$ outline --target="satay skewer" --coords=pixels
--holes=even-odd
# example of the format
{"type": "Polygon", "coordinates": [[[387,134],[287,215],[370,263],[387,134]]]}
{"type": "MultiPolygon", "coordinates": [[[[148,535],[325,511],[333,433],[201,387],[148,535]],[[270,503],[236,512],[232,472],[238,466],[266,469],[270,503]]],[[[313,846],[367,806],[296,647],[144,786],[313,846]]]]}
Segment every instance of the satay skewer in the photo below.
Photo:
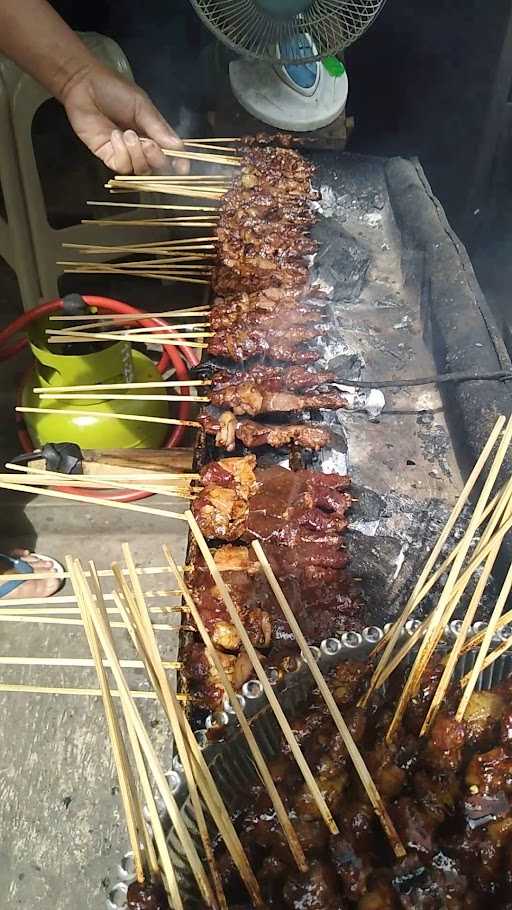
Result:
{"type": "MultiPolygon", "coordinates": [[[[482,629],[466,641],[462,647],[461,654],[464,654],[478,647],[482,641],[485,634],[485,628],[482,629]]],[[[495,633],[512,622],[512,610],[509,610],[501,615],[495,627],[495,633]]]]}
{"type": "Polygon", "coordinates": [[[68,571],[72,579],[84,627],[86,637],[92,658],[87,664],[95,668],[100,688],[106,722],[116,769],[122,803],[124,811],[130,844],[133,854],[136,879],[142,883],[150,871],[151,861],[148,855],[143,857],[140,841],[145,840],[144,835],[146,831],[143,808],[138,798],[138,790],[132,771],[118,718],[110,691],[108,676],[105,670],[105,663],[102,658],[98,639],[88,614],[86,605],[82,600],[80,587],[73,577],[73,562],[69,555],[66,560],[68,571]]]}
{"type": "MultiPolygon", "coordinates": [[[[158,850],[161,867],[165,877],[165,883],[169,896],[177,908],[183,907],[176,876],[167,845],[166,839],[157,809],[140,745],[129,714],[125,709],[125,696],[122,696],[121,703],[132,752],[147,806],[152,828],[153,837],[158,850]]],[[[152,877],[157,877],[161,874],[151,840],[148,835],[144,817],[142,815],[142,831],[148,855],[152,877]]],[[[91,573],[93,580],[95,593],[100,611],[104,608],[102,592],[98,577],[95,572],[94,564],[91,564],[91,573]]],[[[99,660],[101,656],[98,637],[87,608],[87,600],[84,604],[84,625],[87,617],[94,640],[99,660]]],[[[80,578],[76,578],[77,594],[80,587],[80,578]]],[[[111,643],[114,648],[112,636],[111,643]]]]}
{"type": "Polygon", "coordinates": [[[80,223],[84,225],[103,227],[119,227],[122,223],[122,227],[163,227],[192,228],[196,227],[207,228],[212,228],[217,227],[217,221],[211,220],[188,220],[175,218],[165,219],[123,219],[122,221],[114,219],[95,219],[81,219],[80,223]]]}
{"type": "Polygon", "coordinates": [[[195,339],[213,337],[215,333],[200,330],[187,333],[174,332],[170,331],[165,333],[161,330],[162,334],[151,334],[135,336],[119,332],[105,333],[90,333],[86,332],[51,335],[47,338],[50,344],[82,344],[84,340],[96,342],[112,341],[110,342],[123,341],[133,343],[142,343],[169,344],[176,346],[199,347],[203,348],[208,345],[196,341],[195,339]]]}
{"type": "MultiPolygon", "coordinates": [[[[65,411],[67,416],[91,416],[104,419],[116,419],[141,422],[155,423],[169,425],[179,425],[200,428],[201,424],[197,421],[185,420],[174,418],[164,418],[141,415],[107,412],[88,410],[80,410],[70,409],[65,411]]],[[[44,408],[45,409],[20,406],[15,408],[18,413],[55,414],[62,415],[62,411],[58,409],[44,408]]],[[[95,475],[85,475],[89,478],[95,475]]]]}
{"type": "Polygon", "coordinates": [[[191,530],[228,612],[232,623],[235,627],[269,702],[278,723],[288,744],[321,816],[332,834],[340,833],[330,810],[307,763],[274,691],[266,675],[257,653],[243,624],[222,576],[219,571],[200,528],[192,512],[188,510],[185,515],[189,523],[191,530]]]}
{"type": "MultiPolygon", "coordinates": [[[[214,781],[205,775],[206,763],[199,749],[195,754],[195,760],[202,774],[195,775],[191,763],[190,742],[195,738],[189,724],[181,709],[162,669],[162,662],[156,641],[152,632],[146,606],[143,607],[144,597],[136,580],[138,576],[133,576],[133,581],[139,588],[137,599],[141,605],[139,614],[143,627],[140,631],[144,633],[146,659],[149,664],[150,676],[156,684],[155,691],[160,693],[162,703],[174,731],[177,723],[179,727],[177,740],[180,744],[179,754],[185,773],[198,826],[201,831],[201,816],[205,820],[198,799],[196,779],[203,777],[200,787],[203,797],[209,806],[212,817],[252,898],[257,906],[261,905],[262,901],[258,883],[245,852],[232,824],[226,825],[225,814],[213,807],[223,802],[214,781]],[[192,799],[192,793],[195,789],[197,800],[192,799]]],[[[207,830],[203,827],[202,839],[214,878],[217,879],[217,869],[207,830]]],[[[219,878],[217,892],[221,904],[225,904],[225,898],[219,878]]],[[[124,552],[129,554],[129,548],[124,544],[124,552]]],[[[140,642],[139,651],[144,649],[144,643],[140,642]]],[[[128,561],[134,564],[130,554],[128,561]]]]}
{"type": "MultiPolygon", "coordinates": [[[[167,678],[141,586],[129,545],[123,544],[122,549],[129,575],[132,588],[130,589],[124,576],[120,574],[116,576],[120,590],[124,597],[124,605],[119,601],[119,605],[127,625],[131,624],[130,632],[136,648],[142,659],[154,688],[159,695],[171,728],[179,757],[182,765],[196,821],[210,871],[215,891],[221,910],[228,910],[221,879],[215,859],[212,845],[187,745],[182,728],[179,704],[167,678]]],[[[241,865],[244,872],[248,862],[245,858],[241,865]]],[[[251,887],[253,879],[251,874],[248,882],[251,887]]]]}
{"type": "MultiPolygon", "coordinates": [[[[497,540],[486,559],[483,569],[479,577],[456,638],[448,656],[446,664],[421,729],[420,735],[427,733],[431,726],[443,701],[451,680],[470,627],[474,620],[479,605],[502,545],[502,540],[497,540]]],[[[501,519],[501,524],[512,516],[512,488],[510,482],[494,515],[492,521],[496,523],[501,519]]],[[[489,526],[486,530],[486,535],[490,530],[489,526]]]]}
{"type": "MultiPolygon", "coordinates": [[[[87,489],[107,490],[112,489],[131,490],[164,496],[169,498],[190,500],[194,498],[195,492],[194,488],[175,488],[163,486],[153,486],[143,481],[139,482],[121,481],[113,481],[109,479],[97,480],[94,475],[83,475],[85,480],[79,480],[76,474],[65,481],[66,488],[87,489]]],[[[63,480],[59,477],[54,477],[49,471],[37,476],[28,475],[29,483],[39,487],[60,487],[63,480]]],[[[4,481],[8,483],[13,479],[11,474],[0,474],[0,483],[4,481]]]]}
{"type": "Polygon", "coordinates": [[[163,551],[165,556],[180,588],[185,604],[190,612],[204,645],[208,657],[213,664],[242,730],[256,767],[266,788],[280,824],[282,828],[295,861],[301,871],[307,871],[307,864],[304,852],[284,804],[275,784],[266,762],[227,673],[221,661],[189,589],[185,582],[180,568],[176,563],[169,547],[164,544],[163,551]]]}
{"type": "MultiPolygon", "coordinates": [[[[219,206],[190,205],[155,203],[138,203],[114,201],[108,199],[106,200],[88,200],[86,204],[91,206],[114,207],[120,207],[134,209],[154,209],[180,211],[203,212],[218,213],[219,206]]],[[[122,224],[122,219],[117,223],[122,224]]]]}
{"type": "Polygon", "coordinates": [[[146,278],[193,284],[210,285],[210,281],[208,277],[192,277],[187,274],[163,270],[159,272],[155,271],[138,269],[132,270],[126,267],[118,268],[112,265],[99,263],[90,264],[86,264],[78,262],[70,264],[59,262],[56,264],[65,266],[62,272],[72,274],[109,274],[121,275],[129,277],[146,278]]]}
{"type": "Polygon", "coordinates": [[[108,621],[101,611],[100,605],[94,601],[86,579],[75,562],[80,586],[86,597],[89,612],[104,653],[111,663],[111,671],[122,698],[123,710],[132,723],[146,763],[154,779],[182,846],[203,899],[208,906],[215,907],[215,899],[208,879],[190,834],[178,807],[145,726],[129,690],[109,633],[108,621]]]}
{"type": "Polygon", "coordinates": [[[407,620],[411,616],[419,601],[419,597],[438,558],[483,469],[505,424],[505,416],[499,416],[491,433],[453,508],[451,513],[441,532],[435,545],[422,570],[411,594],[399,618],[393,625],[388,636],[379,643],[372,653],[373,656],[384,649],[382,656],[372,675],[368,689],[362,703],[364,707],[375,688],[379,686],[381,676],[390,658],[407,620]]]}
{"type": "MultiPolygon", "coordinates": [[[[67,696],[96,697],[101,697],[101,689],[82,687],[57,687],[37,685],[23,684],[0,683],[0,693],[21,694],[58,695],[67,696]]],[[[152,701],[157,700],[158,697],[155,692],[146,690],[128,690],[131,699],[144,701],[148,700],[152,701]]],[[[118,689],[111,689],[111,696],[117,699],[121,697],[118,689]]],[[[186,701],[186,696],[180,695],[179,697],[181,701],[186,701]]]]}
{"type": "MultiPolygon", "coordinates": [[[[0,656],[0,666],[7,666],[48,667],[62,668],[67,667],[88,669],[95,668],[95,663],[93,659],[85,658],[67,658],[59,657],[55,658],[47,657],[31,657],[0,656]]],[[[123,669],[139,669],[144,668],[143,660],[121,659],[120,664],[123,669]]],[[[181,662],[173,661],[162,662],[166,669],[176,669],[182,666],[181,662]]],[[[103,658],[103,667],[110,667],[109,661],[103,658]]]]}
{"type": "Polygon", "coordinates": [[[444,631],[443,619],[446,615],[445,611],[453,596],[453,589],[457,582],[465,559],[471,545],[482,514],[489,499],[512,438],[512,418],[509,419],[500,443],[465,533],[460,550],[453,563],[446,583],[441,594],[439,601],[431,616],[427,630],[419,649],[414,663],[401,694],[386,737],[388,743],[396,731],[411,697],[417,689],[426,666],[444,631]]]}
{"type": "MultiPolygon", "coordinates": [[[[50,392],[63,393],[70,392],[101,391],[111,391],[127,389],[173,388],[182,386],[189,387],[196,387],[212,384],[212,380],[169,380],[127,383],[102,383],[86,385],[66,386],[55,386],[35,387],[31,390],[37,394],[49,394],[50,392]]],[[[175,473],[174,477],[184,476],[175,473]]]]}
{"type": "MultiPolygon", "coordinates": [[[[93,500],[89,497],[78,494],[67,493],[60,490],[51,490],[18,483],[14,478],[12,482],[0,481],[0,488],[12,491],[45,496],[57,499],[86,503],[89,507],[96,506],[135,512],[186,521],[184,514],[163,509],[131,503],[112,500],[106,500],[96,496],[93,500]]],[[[16,580],[20,578],[18,573],[16,580]]]]}
{"type": "Polygon", "coordinates": [[[97,393],[57,393],[41,394],[40,397],[41,401],[54,400],[98,400],[98,398],[109,401],[114,400],[123,401],[152,401],[175,402],[189,401],[194,403],[209,402],[211,398],[204,396],[182,395],[169,395],[119,394],[107,392],[99,394],[97,393]]]}
{"type": "MultiPolygon", "coordinates": [[[[0,615],[0,623],[8,622],[17,623],[41,624],[74,626],[81,627],[83,620],[79,619],[48,615],[41,616],[25,615],[21,613],[5,613],[1,610],[0,615]]],[[[161,623],[160,624],[154,623],[152,627],[156,630],[171,633],[183,631],[184,626],[172,626],[161,623]]],[[[112,628],[116,628],[125,629],[125,623],[113,621],[110,624],[112,628]]]]}
{"type": "Polygon", "coordinates": [[[406,852],[361,754],[343,718],[330,689],[322,674],[293,612],[271,567],[260,543],[255,540],[251,544],[265,576],[299,646],[301,653],[309,668],[341,737],[368,797],[397,858],[404,858],[406,852]]]}
{"type": "MultiPolygon", "coordinates": [[[[483,537],[475,549],[470,562],[456,583],[453,590],[453,598],[459,598],[473,574],[490,554],[494,548],[500,546],[504,536],[510,530],[512,523],[504,518],[495,536],[484,540],[483,537]]],[[[425,633],[430,619],[430,614],[408,636],[400,648],[394,652],[383,671],[375,688],[381,688],[387,680],[425,633]]],[[[438,574],[443,574],[446,569],[453,561],[463,541],[462,539],[432,578],[436,581],[438,574]]],[[[496,496],[486,511],[490,515],[493,508],[494,510],[505,490],[496,496]]],[[[434,581],[426,587],[425,595],[433,585],[434,581]]],[[[464,644],[461,653],[469,649],[464,644]]],[[[491,521],[486,531],[490,530],[491,521]]],[[[492,523],[494,525],[495,516],[493,516],[492,523]]]]}
{"type": "Polygon", "coordinates": [[[478,677],[483,668],[495,631],[498,622],[503,611],[512,588],[512,563],[508,570],[504,581],[493,610],[487,627],[485,631],[475,663],[472,669],[468,675],[469,677],[461,699],[455,716],[457,721],[462,721],[464,717],[470,698],[478,681],[478,677]]]}
{"type": "MultiPolygon", "coordinates": [[[[487,654],[480,667],[480,672],[483,672],[512,647],[512,635],[499,644],[496,648],[487,654]]],[[[502,625],[509,623],[512,617],[512,612],[507,614],[507,623],[502,623],[505,617],[505,613],[500,617],[499,621],[494,628],[494,635],[502,625]]],[[[460,679],[460,686],[463,690],[468,685],[471,677],[471,670],[460,679]]],[[[486,633],[482,632],[482,638],[486,633]]]]}
{"type": "Polygon", "coordinates": [[[128,313],[124,314],[118,313],[100,313],[78,314],[75,316],[70,316],[58,314],[49,316],[50,322],[70,322],[94,320],[100,322],[106,321],[119,322],[139,322],[143,320],[157,318],[166,318],[188,316],[201,316],[209,312],[211,308],[209,304],[205,304],[189,308],[156,312],[128,313]]]}

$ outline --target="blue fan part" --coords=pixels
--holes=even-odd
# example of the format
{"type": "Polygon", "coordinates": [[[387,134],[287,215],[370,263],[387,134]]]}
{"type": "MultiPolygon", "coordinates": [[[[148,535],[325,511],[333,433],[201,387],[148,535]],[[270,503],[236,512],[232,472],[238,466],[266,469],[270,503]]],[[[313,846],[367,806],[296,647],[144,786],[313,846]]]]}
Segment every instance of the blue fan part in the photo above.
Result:
{"type": "MultiPolygon", "coordinates": [[[[315,84],[317,77],[319,62],[312,62],[305,64],[285,64],[283,67],[288,77],[299,87],[303,89],[311,89],[315,84]]],[[[305,35],[299,35],[294,38],[280,42],[278,47],[280,56],[288,59],[293,58],[297,59],[310,57],[315,54],[315,50],[309,38],[305,35]]]]}

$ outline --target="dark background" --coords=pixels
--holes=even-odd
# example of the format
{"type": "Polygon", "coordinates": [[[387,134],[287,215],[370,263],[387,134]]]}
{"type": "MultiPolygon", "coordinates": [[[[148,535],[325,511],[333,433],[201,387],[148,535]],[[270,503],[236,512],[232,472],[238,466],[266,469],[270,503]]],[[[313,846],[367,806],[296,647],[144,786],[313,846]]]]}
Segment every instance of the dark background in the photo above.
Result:
{"type": "MultiPolygon", "coordinates": [[[[512,82],[512,35],[508,35],[512,13],[512,0],[495,0],[486,4],[473,0],[390,0],[368,33],[346,52],[350,89],[348,111],[355,116],[356,126],[350,145],[351,150],[381,155],[419,156],[436,195],[440,198],[452,225],[468,247],[483,287],[498,316],[508,321],[508,291],[512,278],[512,180],[510,164],[510,94],[512,82]]],[[[61,0],[53,4],[75,29],[99,31],[112,36],[121,45],[131,63],[137,81],[149,92],[163,113],[182,134],[192,135],[202,128],[208,104],[208,59],[203,50],[210,40],[187,0],[121,0],[78,4],[72,0],[61,0]]]]}

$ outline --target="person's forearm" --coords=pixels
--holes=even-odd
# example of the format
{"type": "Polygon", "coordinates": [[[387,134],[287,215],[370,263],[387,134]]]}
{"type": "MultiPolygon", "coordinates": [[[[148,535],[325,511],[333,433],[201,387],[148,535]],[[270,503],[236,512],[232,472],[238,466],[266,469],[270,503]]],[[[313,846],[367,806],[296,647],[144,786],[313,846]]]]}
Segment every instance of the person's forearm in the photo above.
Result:
{"type": "Polygon", "coordinates": [[[24,70],[34,77],[54,96],[60,100],[64,98],[66,91],[73,82],[87,72],[96,62],[94,57],[79,38],[45,0],[0,0],[0,52],[14,61],[24,70]]]}

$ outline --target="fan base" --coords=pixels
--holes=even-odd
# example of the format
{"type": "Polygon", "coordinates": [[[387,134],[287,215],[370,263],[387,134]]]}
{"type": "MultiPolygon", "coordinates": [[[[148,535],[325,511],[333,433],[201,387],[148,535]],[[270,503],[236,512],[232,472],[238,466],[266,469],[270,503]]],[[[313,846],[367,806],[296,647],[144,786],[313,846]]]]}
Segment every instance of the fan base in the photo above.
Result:
{"type": "Polygon", "coordinates": [[[346,73],[336,78],[330,75],[324,67],[320,66],[320,77],[314,93],[308,96],[301,94],[283,81],[272,65],[264,62],[245,59],[239,59],[229,63],[229,72],[231,87],[238,102],[254,117],[272,126],[296,132],[307,132],[325,127],[333,122],[344,110],[348,93],[348,79],[346,73]]]}

